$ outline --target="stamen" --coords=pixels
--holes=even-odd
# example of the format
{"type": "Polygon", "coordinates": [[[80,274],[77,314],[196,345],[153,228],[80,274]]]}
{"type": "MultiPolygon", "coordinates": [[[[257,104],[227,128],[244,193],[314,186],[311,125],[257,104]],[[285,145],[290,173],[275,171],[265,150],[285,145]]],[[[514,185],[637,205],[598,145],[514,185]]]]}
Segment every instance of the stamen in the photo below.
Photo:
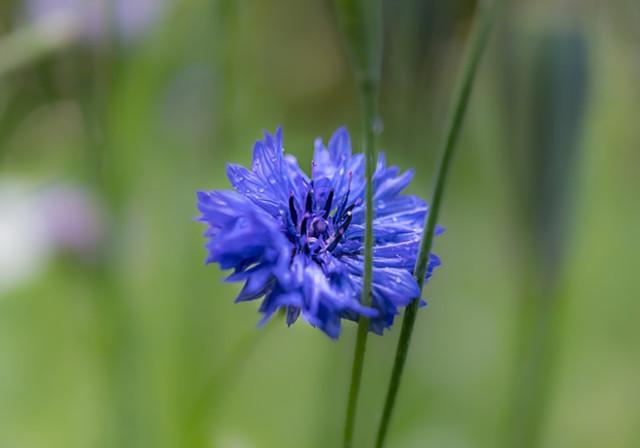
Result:
{"type": "Polygon", "coordinates": [[[341,219],[345,211],[345,208],[347,204],[349,199],[350,189],[348,189],[343,201],[334,217],[334,222],[336,222],[341,219]]]}
{"type": "Polygon", "coordinates": [[[305,210],[309,215],[312,211],[313,201],[313,189],[311,189],[307,194],[306,199],[305,210]]]}
{"type": "Polygon", "coordinates": [[[346,214],[347,216],[344,222],[337,231],[332,241],[329,245],[326,250],[330,252],[334,250],[337,246],[341,240],[349,226],[352,220],[352,212],[349,210],[346,214]]]}
{"type": "Polygon", "coordinates": [[[327,228],[327,222],[322,219],[317,219],[316,217],[312,223],[312,232],[317,235],[320,235],[324,233],[327,228]]]}
{"type": "Polygon", "coordinates": [[[303,239],[304,243],[302,249],[303,253],[308,255],[309,254],[311,250],[310,247],[310,243],[309,238],[305,236],[303,239]]]}
{"type": "Polygon", "coordinates": [[[347,216],[344,222],[340,227],[338,231],[346,232],[346,231],[350,224],[352,220],[352,211],[350,210],[349,209],[346,213],[347,216]]]}
{"type": "Polygon", "coordinates": [[[357,204],[355,203],[353,203],[353,204],[346,208],[345,213],[347,215],[347,219],[351,220],[352,214],[353,209],[355,208],[357,204]]]}
{"type": "Polygon", "coordinates": [[[349,199],[351,187],[352,183],[353,175],[352,171],[349,171],[348,176],[349,177],[348,184],[347,192],[346,193],[343,201],[334,217],[334,222],[336,222],[340,220],[345,212],[345,208],[347,205],[349,199]]]}
{"type": "Polygon", "coordinates": [[[298,222],[298,218],[296,209],[294,201],[294,196],[292,192],[289,198],[289,208],[290,214],[294,227],[297,226],[298,222]]]}
{"type": "Polygon", "coordinates": [[[310,215],[306,214],[305,214],[302,221],[300,229],[300,235],[304,236],[305,235],[306,235],[307,230],[308,216],[310,215]]]}
{"type": "Polygon", "coordinates": [[[330,191],[324,208],[325,212],[323,216],[324,219],[327,219],[330,213],[331,207],[332,207],[332,203],[334,196],[334,191],[332,188],[330,191]]]}

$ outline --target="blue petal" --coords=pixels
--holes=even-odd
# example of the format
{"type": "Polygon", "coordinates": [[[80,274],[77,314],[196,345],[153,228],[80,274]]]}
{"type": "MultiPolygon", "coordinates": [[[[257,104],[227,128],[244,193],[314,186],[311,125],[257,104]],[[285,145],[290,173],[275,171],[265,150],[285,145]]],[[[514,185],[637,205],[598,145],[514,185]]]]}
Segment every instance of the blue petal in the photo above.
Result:
{"type": "Polygon", "coordinates": [[[380,201],[393,198],[406,188],[411,181],[414,175],[414,170],[409,170],[399,176],[386,179],[378,185],[374,193],[374,200],[380,201]]]}
{"type": "Polygon", "coordinates": [[[259,268],[251,270],[250,272],[239,272],[232,275],[226,280],[231,281],[246,280],[245,285],[236,299],[236,302],[248,301],[257,299],[268,293],[273,286],[274,279],[271,265],[262,263],[259,268]]]}
{"type": "Polygon", "coordinates": [[[264,325],[277,310],[281,308],[294,307],[300,307],[300,295],[296,292],[286,292],[279,289],[276,289],[267,295],[261,304],[261,305],[258,311],[264,315],[258,325],[264,325]]]}
{"type": "Polygon", "coordinates": [[[330,139],[328,147],[334,165],[340,167],[345,166],[351,157],[351,144],[349,134],[345,127],[341,127],[334,133],[330,139]]]}
{"type": "Polygon", "coordinates": [[[284,205],[288,199],[289,191],[289,182],[285,175],[284,170],[282,147],[277,148],[272,145],[273,139],[255,142],[253,156],[252,170],[263,183],[263,188],[270,191],[274,200],[284,205]]]}
{"type": "Polygon", "coordinates": [[[414,299],[420,297],[420,290],[416,281],[412,274],[408,271],[404,269],[388,268],[373,268],[373,289],[374,297],[377,295],[387,301],[392,303],[396,306],[406,306],[414,299]]]}
{"type": "Polygon", "coordinates": [[[300,313],[300,309],[299,307],[291,306],[287,306],[286,310],[286,321],[288,326],[291,326],[297,319],[300,313]]]}
{"type": "Polygon", "coordinates": [[[284,206],[282,200],[274,200],[271,190],[260,177],[254,173],[239,165],[233,164],[227,164],[227,175],[231,183],[236,190],[251,200],[255,204],[259,206],[273,216],[277,216],[284,206]]]}

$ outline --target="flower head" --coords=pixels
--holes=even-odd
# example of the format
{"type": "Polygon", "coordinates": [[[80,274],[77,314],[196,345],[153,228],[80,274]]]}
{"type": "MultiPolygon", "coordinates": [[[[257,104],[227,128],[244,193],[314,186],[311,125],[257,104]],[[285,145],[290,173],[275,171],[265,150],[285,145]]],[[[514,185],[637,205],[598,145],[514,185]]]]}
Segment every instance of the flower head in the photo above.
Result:
{"type": "MultiPolygon", "coordinates": [[[[222,269],[234,269],[228,280],[245,282],[236,302],[264,298],[259,308],[265,322],[278,309],[285,309],[289,326],[300,317],[332,338],[339,337],[342,319],[357,321],[361,315],[370,318],[369,330],[379,334],[392,325],[398,310],[420,296],[420,290],[412,274],[415,263],[427,208],[426,203],[416,196],[400,194],[412,179],[413,171],[401,173],[397,167],[388,167],[381,152],[373,179],[374,207],[373,277],[371,307],[360,304],[364,268],[365,188],[364,159],[362,154],[353,155],[347,129],[341,128],[332,136],[326,148],[320,139],[316,140],[311,178],[302,171],[293,156],[284,153],[281,128],[254,144],[252,169],[233,164],[227,166],[228,177],[235,190],[198,192],[199,219],[209,225],[206,231],[208,255],[207,263],[218,263],[222,269]]],[[[433,253],[429,260],[427,279],[441,262],[433,253]]]]}

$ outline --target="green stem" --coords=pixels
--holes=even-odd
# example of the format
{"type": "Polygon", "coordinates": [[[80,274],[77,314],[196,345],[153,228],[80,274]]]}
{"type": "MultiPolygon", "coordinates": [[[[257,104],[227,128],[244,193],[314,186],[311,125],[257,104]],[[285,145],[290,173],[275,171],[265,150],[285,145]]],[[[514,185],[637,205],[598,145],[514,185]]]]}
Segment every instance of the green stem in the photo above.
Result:
{"type": "MultiPolygon", "coordinates": [[[[470,45],[454,99],[453,107],[448,123],[441,159],[438,167],[434,190],[431,202],[431,209],[426,219],[425,227],[414,272],[418,285],[422,289],[428,265],[428,261],[433,241],[434,232],[452,159],[469,100],[475,75],[490,33],[494,19],[498,11],[501,0],[497,0],[492,6],[486,9],[477,23],[471,38],[470,45]]],[[[401,381],[419,305],[419,300],[417,297],[406,309],[400,336],[397,347],[394,364],[376,440],[376,447],[380,448],[384,446],[398,391],[401,381]]]]}
{"type": "Polygon", "coordinates": [[[344,433],[343,446],[347,448],[352,446],[353,436],[354,431],[357,406],[364,363],[364,358],[366,347],[368,328],[368,319],[362,316],[359,321],[355,350],[352,367],[351,383],[349,391],[347,413],[344,433]]]}
{"type": "MultiPolygon", "coordinates": [[[[375,142],[374,127],[376,114],[377,82],[363,80],[361,84],[363,107],[364,144],[366,183],[365,238],[364,270],[361,302],[368,307],[371,303],[373,226],[373,185],[372,181],[375,161],[375,142]]],[[[352,446],[358,400],[363,369],[369,323],[369,318],[361,316],[358,323],[357,337],[352,367],[352,371],[344,433],[343,446],[347,448],[352,446]]]]}

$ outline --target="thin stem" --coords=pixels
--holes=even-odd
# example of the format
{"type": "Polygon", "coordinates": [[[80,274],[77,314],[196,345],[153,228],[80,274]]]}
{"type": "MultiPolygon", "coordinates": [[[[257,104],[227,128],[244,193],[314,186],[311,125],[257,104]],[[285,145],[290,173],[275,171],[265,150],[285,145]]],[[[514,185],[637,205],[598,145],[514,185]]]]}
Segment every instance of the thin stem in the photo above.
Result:
{"type": "MultiPolygon", "coordinates": [[[[414,273],[420,289],[422,289],[428,265],[436,225],[446,183],[454,151],[468,103],[478,65],[487,42],[493,22],[502,0],[497,0],[493,5],[485,10],[475,27],[457,90],[454,99],[452,112],[449,118],[441,159],[438,167],[431,205],[431,209],[427,216],[414,273]]],[[[419,305],[419,300],[417,297],[406,309],[400,336],[397,347],[394,364],[376,440],[376,447],[380,448],[384,446],[398,391],[401,381],[419,305]]]]}
{"type": "MultiPolygon", "coordinates": [[[[374,153],[375,147],[374,124],[383,50],[382,39],[382,0],[336,0],[337,14],[362,98],[366,186],[364,261],[363,283],[361,303],[367,306],[371,304],[372,260],[373,232],[372,224],[373,218],[373,187],[372,182],[374,166],[374,153]]],[[[343,440],[345,448],[351,447],[353,438],[358,398],[360,389],[369,323],[368,319],[361,316],[359,320],[347,409],[343,440]]]]}
{"type": "MultiPolygon", "coordinates": [[[[363,104],[365,169],[366,173],[365,245],[363,282],[361,302],[369,307],[371,300],[372,266],[373,230],[372,222],[373,218],[373,185],[372,181],[375,161],[375,145],[374,124],[376,113],[377,83],[373,82],[362,81],[361,85],[363,104]]],[[[369,319],[360,315],[358,327],[355,350],[352,367],[352,371],[344,433],[343,446],[347,448],[352,446],[358,400],[363,369],[369,323],[369,319]]]]}
{"type": "Polygon", "coordinates": [[[348,399],[347,414],[344,433],[343,446],[347,448],[352,446],[353,436],[355,425],[356,412],[364,363],[364,358],[366,347],[368,328],[368,319],[365,317],[360,317],[357,334],[356,344],[352,367],[351,381],[348,399]]]}

